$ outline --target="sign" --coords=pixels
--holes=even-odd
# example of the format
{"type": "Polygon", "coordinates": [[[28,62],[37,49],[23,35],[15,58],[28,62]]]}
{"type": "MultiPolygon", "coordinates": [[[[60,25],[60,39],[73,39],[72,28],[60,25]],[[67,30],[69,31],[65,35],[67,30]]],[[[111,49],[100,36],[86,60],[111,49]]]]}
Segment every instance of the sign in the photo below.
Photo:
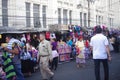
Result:
{"type": "Polygon", "coordinates": [[[59,29],[64,30],[69,30],[68,25],[61,25],[61,28],[59,29]]]}

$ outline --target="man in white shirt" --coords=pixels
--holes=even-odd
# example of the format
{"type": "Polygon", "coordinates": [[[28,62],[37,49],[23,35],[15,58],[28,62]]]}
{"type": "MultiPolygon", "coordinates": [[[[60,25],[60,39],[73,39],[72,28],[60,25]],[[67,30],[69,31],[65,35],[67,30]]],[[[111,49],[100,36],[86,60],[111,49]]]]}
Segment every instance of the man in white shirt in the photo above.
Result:
{"type": "Polygon", "coordinates": [[[91,40],[90,44],[93,51],[93,56],[95,68],[95,74],[96,80],[100,80],[100,63],[102,62],[103,63],[104,71],[104,80],[109,80],[109,74],[108,61],[112,60],[111,59],[111,57],[109,47],[109,43],[107,37],[102,34],[102,28],[100,26],[96,26],[95,29],[96,36],[95,34],[91,39],[91,40]]]}

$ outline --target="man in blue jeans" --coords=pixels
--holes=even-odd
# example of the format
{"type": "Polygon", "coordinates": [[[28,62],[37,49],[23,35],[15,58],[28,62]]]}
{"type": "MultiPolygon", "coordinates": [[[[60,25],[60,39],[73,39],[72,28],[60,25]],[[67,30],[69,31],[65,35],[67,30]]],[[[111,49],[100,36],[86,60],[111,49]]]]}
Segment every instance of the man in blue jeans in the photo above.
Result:
{"type": "Polygon", "coordinates": [[[11,35],[7,35],[6,38],[6,42],[8,43],[7,47],[4,48],[4,50],[5,50],[9,53],[15,68],[16,76],[17,74],[17,79],[15,80],[25,80],[23,75],[21,71],[21,67],[20,54],[20,46],[19,48],[20,41],[11,37],[11,35]]]}
{"type": "Polygon", "coordinates": [[[93,56],[95,68],[95,74],[96,80],[101,80],[100,77],[100,63],[102,62],[104,69],[104,80],[109,80],[109,72],[108,61],[111,61],[111,57],[109,47],[109,43],[107,37],[102,34],[102,30],[101,26],[96,26],[95,29],[95,33],[96,33],[91,39],[91,40],[90,44],[93,51],[93,56]]]}

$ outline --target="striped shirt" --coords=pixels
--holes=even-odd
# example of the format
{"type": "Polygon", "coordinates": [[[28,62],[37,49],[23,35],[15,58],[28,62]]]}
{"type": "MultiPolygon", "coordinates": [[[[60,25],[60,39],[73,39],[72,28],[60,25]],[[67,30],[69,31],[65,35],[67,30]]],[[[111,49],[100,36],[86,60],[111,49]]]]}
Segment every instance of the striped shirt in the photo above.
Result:
{"type": "Polygon", "coordinates": [[[20,44],[20,41],[16,39],[12,38],[9,42],[7,46],[8,49],[12,50],[12,46],[15,41],[17,43],[20,44]]]}
{"type": "MultiPolygon", "coordinates": [[[[7,46],[8,49],[10,50],[14,49],[12,48],[16,46],[13,46],[15,42],[16,43],[20,45],[20,41],[16,39],[12,38],[9,42],[7,46]]],[[[13,63],[16,64],[21,64],[21,62],[19,56],[20,54],[16,55],[15,54],[13,58],[12,59],[13,63]]],[[[11,57],[11,55],[13,54],[9,53],[11,57]]]]}

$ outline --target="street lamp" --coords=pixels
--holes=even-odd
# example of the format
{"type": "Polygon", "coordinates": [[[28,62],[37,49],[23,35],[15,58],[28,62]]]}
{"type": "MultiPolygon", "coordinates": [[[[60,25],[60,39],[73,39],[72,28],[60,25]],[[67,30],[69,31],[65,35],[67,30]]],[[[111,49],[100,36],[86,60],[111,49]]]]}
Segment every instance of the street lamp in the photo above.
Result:
{"type": "Polygon", "coordinates": [[[90,7],[90,3],[94,3],[96,1],[94,0],[87,0],[88,2],[88,27],[90,27],[90,21],[91,23],[90,16],[91,18],[90,7]]]}

